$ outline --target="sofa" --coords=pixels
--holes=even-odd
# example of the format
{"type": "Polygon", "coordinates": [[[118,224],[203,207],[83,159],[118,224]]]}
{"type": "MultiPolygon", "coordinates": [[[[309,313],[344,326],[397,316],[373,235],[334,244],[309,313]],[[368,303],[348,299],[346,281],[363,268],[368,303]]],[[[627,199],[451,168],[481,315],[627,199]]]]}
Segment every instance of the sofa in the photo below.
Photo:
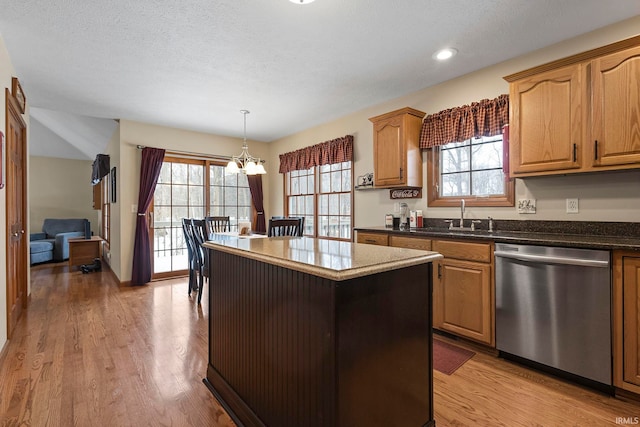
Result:
{"type": "Polygon", "coordinates": [[[69,247],[68,243],[69,239],[74,238],[85,237],[85,233],[90,234],[90,222],[86,219],[62,219],[48,218],[44,220],[41,233],[30,233],[30,265],[50,261],[63,261],[69,258],[69,247]]]}

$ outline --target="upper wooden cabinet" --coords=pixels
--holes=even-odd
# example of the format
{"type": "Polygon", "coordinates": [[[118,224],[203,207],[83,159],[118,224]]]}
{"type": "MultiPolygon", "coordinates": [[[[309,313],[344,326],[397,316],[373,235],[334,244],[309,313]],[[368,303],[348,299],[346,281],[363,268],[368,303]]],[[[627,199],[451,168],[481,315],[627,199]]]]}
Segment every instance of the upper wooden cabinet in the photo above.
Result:
{"type": "Polygon", "coordinates": [[[515,175],[529,173],[575,169],[580,167],[580,150],[583,146],[584,134],[583,117],[585,108],[583,82],[583,66],[577,65],[546,72],[517,81],[510,85],[510,165],[511,173],[515,175]]]}
{"type": "Polygon", "coordinates": [[[374,186],[390,188],[395,187],[422,187],[422,155],[419,146],[419,141],[423,117],[426,113],[408,107],[368,119],[373,123],[374,151],[374,186]]]}
{"type": "Polygon", "coordinates": [[[514,177],[640,168],[640,36],[504,77],[510,84],[510,171],[514,177]]]}
{"type": "Polygon", "coordinates": [[[591,63],[591,85],[593,102],[592,106],[591,129],[591,135],[593,142],[591,149],[593,164],[594,168],[633,164],[636,168],[640,163],[640,46],[598,58],[591,63]]]}

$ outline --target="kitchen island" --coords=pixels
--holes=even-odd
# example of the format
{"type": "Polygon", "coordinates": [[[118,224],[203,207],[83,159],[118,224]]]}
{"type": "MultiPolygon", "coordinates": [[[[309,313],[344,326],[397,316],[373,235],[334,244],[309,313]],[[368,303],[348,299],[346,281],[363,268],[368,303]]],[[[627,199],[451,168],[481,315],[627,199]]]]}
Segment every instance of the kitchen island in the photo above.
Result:
{"type": "Polygon", "coordinates": [[[275,237],[262,239],[224,239],[204,243],[210,255],[209,330],[209,362],[205,383],[239,426],[322,426],[333,427],[356,426],[433,426],[431,272],[431,262],[442,257],[439,253],[298,237],[275,237]]]}

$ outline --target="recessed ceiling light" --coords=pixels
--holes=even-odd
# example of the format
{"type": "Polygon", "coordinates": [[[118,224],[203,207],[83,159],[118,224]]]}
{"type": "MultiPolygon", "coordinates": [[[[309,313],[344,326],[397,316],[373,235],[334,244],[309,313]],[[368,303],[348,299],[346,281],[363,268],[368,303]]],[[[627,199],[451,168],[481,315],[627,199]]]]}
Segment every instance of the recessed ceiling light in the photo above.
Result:
{"type": "Polygon", "coordinates": [[[457,50],[453,48],[446,48],[440,50],[435,53],[434,53],[432,57],[437,60],[443,61],[449,59],[457,54],[457,50]]]}
{"type": "Polygon", "coordinates": [[[298,4],[308,4],[313,2],[315,0],[289,0],[293,3],[298,4]]]}

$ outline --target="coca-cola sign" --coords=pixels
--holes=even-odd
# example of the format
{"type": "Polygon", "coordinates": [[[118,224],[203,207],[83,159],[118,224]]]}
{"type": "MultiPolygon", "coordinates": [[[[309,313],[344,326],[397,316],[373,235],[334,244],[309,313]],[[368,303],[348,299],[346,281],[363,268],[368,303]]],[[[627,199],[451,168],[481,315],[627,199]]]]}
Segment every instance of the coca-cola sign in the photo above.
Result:
{"type": "Polygon", "coordinates": [[[405,189],[396,189],[390,190],[390,199],[401,199],[420,198],[422,197],[421,188],[409,188],[405,189]]]}

